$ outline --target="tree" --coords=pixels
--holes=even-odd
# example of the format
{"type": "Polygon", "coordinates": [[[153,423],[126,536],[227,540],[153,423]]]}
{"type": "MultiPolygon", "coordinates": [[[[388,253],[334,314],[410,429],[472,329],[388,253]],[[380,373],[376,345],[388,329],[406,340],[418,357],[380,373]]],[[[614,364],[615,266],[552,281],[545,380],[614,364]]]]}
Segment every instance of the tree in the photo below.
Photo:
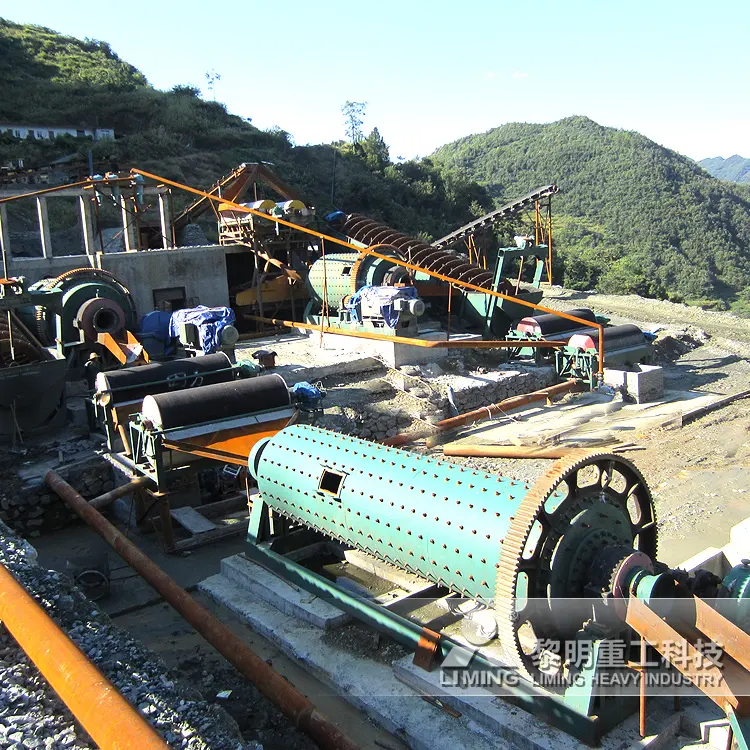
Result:
{"type": "Polygon", "coordinates": [[[365,162],[370,169],[381,172],[390,164],[389,151],[388,147],[377,128],[373,128],[370,134],[361,143],[364,154],[365,162]]]}
{"type": "Polygon", "coordinates": [[[358,144],[363,138],[363,133],[361,128],[366,107],[366,102],[354,102],[347,100],[341,109],[345,119],[345,131],[352,144],[358,144]]]}
{"type": "Polygon", "coordinates": [[[215,101],[215,92],[214,88],[217,81],[221,79],[221,75],[212,69],[212,70],[205,73],[205,77],[207,81],[207,86],[212,95],[213,100],[215,101]]]}

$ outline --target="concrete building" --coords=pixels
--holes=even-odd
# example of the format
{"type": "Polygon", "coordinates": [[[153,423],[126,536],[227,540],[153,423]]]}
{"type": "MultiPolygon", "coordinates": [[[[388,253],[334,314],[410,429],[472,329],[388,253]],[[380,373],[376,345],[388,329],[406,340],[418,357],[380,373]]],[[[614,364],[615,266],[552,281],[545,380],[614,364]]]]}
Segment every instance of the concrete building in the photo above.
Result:
{"type": "Polygon", "coordinates": [[[6,133],[18,138],[24,139],[28,137],[41,140],[51,140],[62,135],[71,135],[77,137],[92,137],[94,141],[105,140],[113,140],[115,136],[114,130],[110,128],[98,128],[20,124],[14,124],[0,123],[0,133],[6,133]]]}

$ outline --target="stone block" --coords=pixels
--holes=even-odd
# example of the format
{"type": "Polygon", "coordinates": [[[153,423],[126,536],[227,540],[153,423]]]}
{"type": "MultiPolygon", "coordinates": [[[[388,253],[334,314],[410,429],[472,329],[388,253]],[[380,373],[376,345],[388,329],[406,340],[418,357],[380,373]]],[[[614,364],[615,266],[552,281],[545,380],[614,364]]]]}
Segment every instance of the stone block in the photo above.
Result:
{"type": "Polygon", "coordinates": [[[664,383],[663,368],[656,366],[641,364],[635,366],[633,370],[622,370],[611,368],[604,368],[604,382],[614,388],[622,389],[639,404],[657,400],[663,396],[664,390],[664,383]]]}

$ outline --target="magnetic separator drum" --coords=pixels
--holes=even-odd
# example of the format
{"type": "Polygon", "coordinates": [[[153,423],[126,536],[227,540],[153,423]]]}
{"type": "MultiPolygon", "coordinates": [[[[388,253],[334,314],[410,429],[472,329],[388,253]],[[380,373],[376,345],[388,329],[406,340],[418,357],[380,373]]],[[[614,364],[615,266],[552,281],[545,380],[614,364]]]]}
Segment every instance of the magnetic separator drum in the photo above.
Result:
{"type": "MultiPolygon", "coordinates": [[[[548,337],[584,328],[583,324],[572,321],[550,313],[541,313],[541,314],[525,317],[516,325],[516,331],[548,337]]],[[[595,314],[590,310],[583,307],[564,311],[566,314],[586,320],[592,323],[596,322],[595,314]]]]}
{"type": "Polygon", "coordinates": [[[126,402],[142,400],[146,395],[170,391],[173,391],[231,381],[235,375],[230,359],[224,352],[204,356],[178,359],[99,373],[96,378],[96,389],[100,394],[111,393],[110,404],[115,405],[126,402]]]}
{"type": "Polygon", "coordinates": [[[284,379],[278,373],[253,378],[209,385],[201,388],[183,390],[146,396],[143,400],[142,417],[157,429],[162,430],[196,425],[290,407],[291,397],[284,379]]]}
{"type": "Polygon", "coordinates": [[[644,479],[633,464],[617,455],[579,452],[557,463],[533,485],[482,472],[305,425],[294,425],[257,444],[249,456],[249,471],[256,478],[261,498],[274,511],[494,609],[502,646],[508,662],[532,678],[536,669],[523,640],[531,628],[535,639],[554,638],[557,632],[553,613],[527,609],[523,603],[533,598],[583,597],[594,569],[601,567],[601,556],[617,548],[611,566],[636,551],[652,559],[656,553],[656,529],[652,499],[644,479]]]}
{"type": "MultiPolygon", "coordinates": [[[[643,332],[639,327],[631,324],[625,324],[604,329],[604,352],[646,346],[647,342],[643,332]]],[[[574,334],[568,341],[568,346],[581,350],[592,349],[598,349],[599,339],[599,329],[585,329],[574,334]]]]}

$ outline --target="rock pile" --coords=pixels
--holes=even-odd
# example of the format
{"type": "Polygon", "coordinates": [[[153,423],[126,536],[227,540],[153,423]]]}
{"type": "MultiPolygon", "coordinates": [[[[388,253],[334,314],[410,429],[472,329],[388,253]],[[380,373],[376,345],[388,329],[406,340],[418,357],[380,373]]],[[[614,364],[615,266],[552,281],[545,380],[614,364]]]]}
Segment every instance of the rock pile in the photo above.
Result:
{"type": "MultiPolygon", "coordinates": [[[[0,490],[0,521],[6,522],[16,531],[30,537],[38,537],[41,533],[62,528],[78,517],[44,484],[43,473],[28,475],[21,470],[16,481],[5,483],[0,490]]],[[[88,500],[114,488],[114,479],[112,467],[100,457],[95,456],[69,466],[54,469],[81,494],[88,500]]]]}

